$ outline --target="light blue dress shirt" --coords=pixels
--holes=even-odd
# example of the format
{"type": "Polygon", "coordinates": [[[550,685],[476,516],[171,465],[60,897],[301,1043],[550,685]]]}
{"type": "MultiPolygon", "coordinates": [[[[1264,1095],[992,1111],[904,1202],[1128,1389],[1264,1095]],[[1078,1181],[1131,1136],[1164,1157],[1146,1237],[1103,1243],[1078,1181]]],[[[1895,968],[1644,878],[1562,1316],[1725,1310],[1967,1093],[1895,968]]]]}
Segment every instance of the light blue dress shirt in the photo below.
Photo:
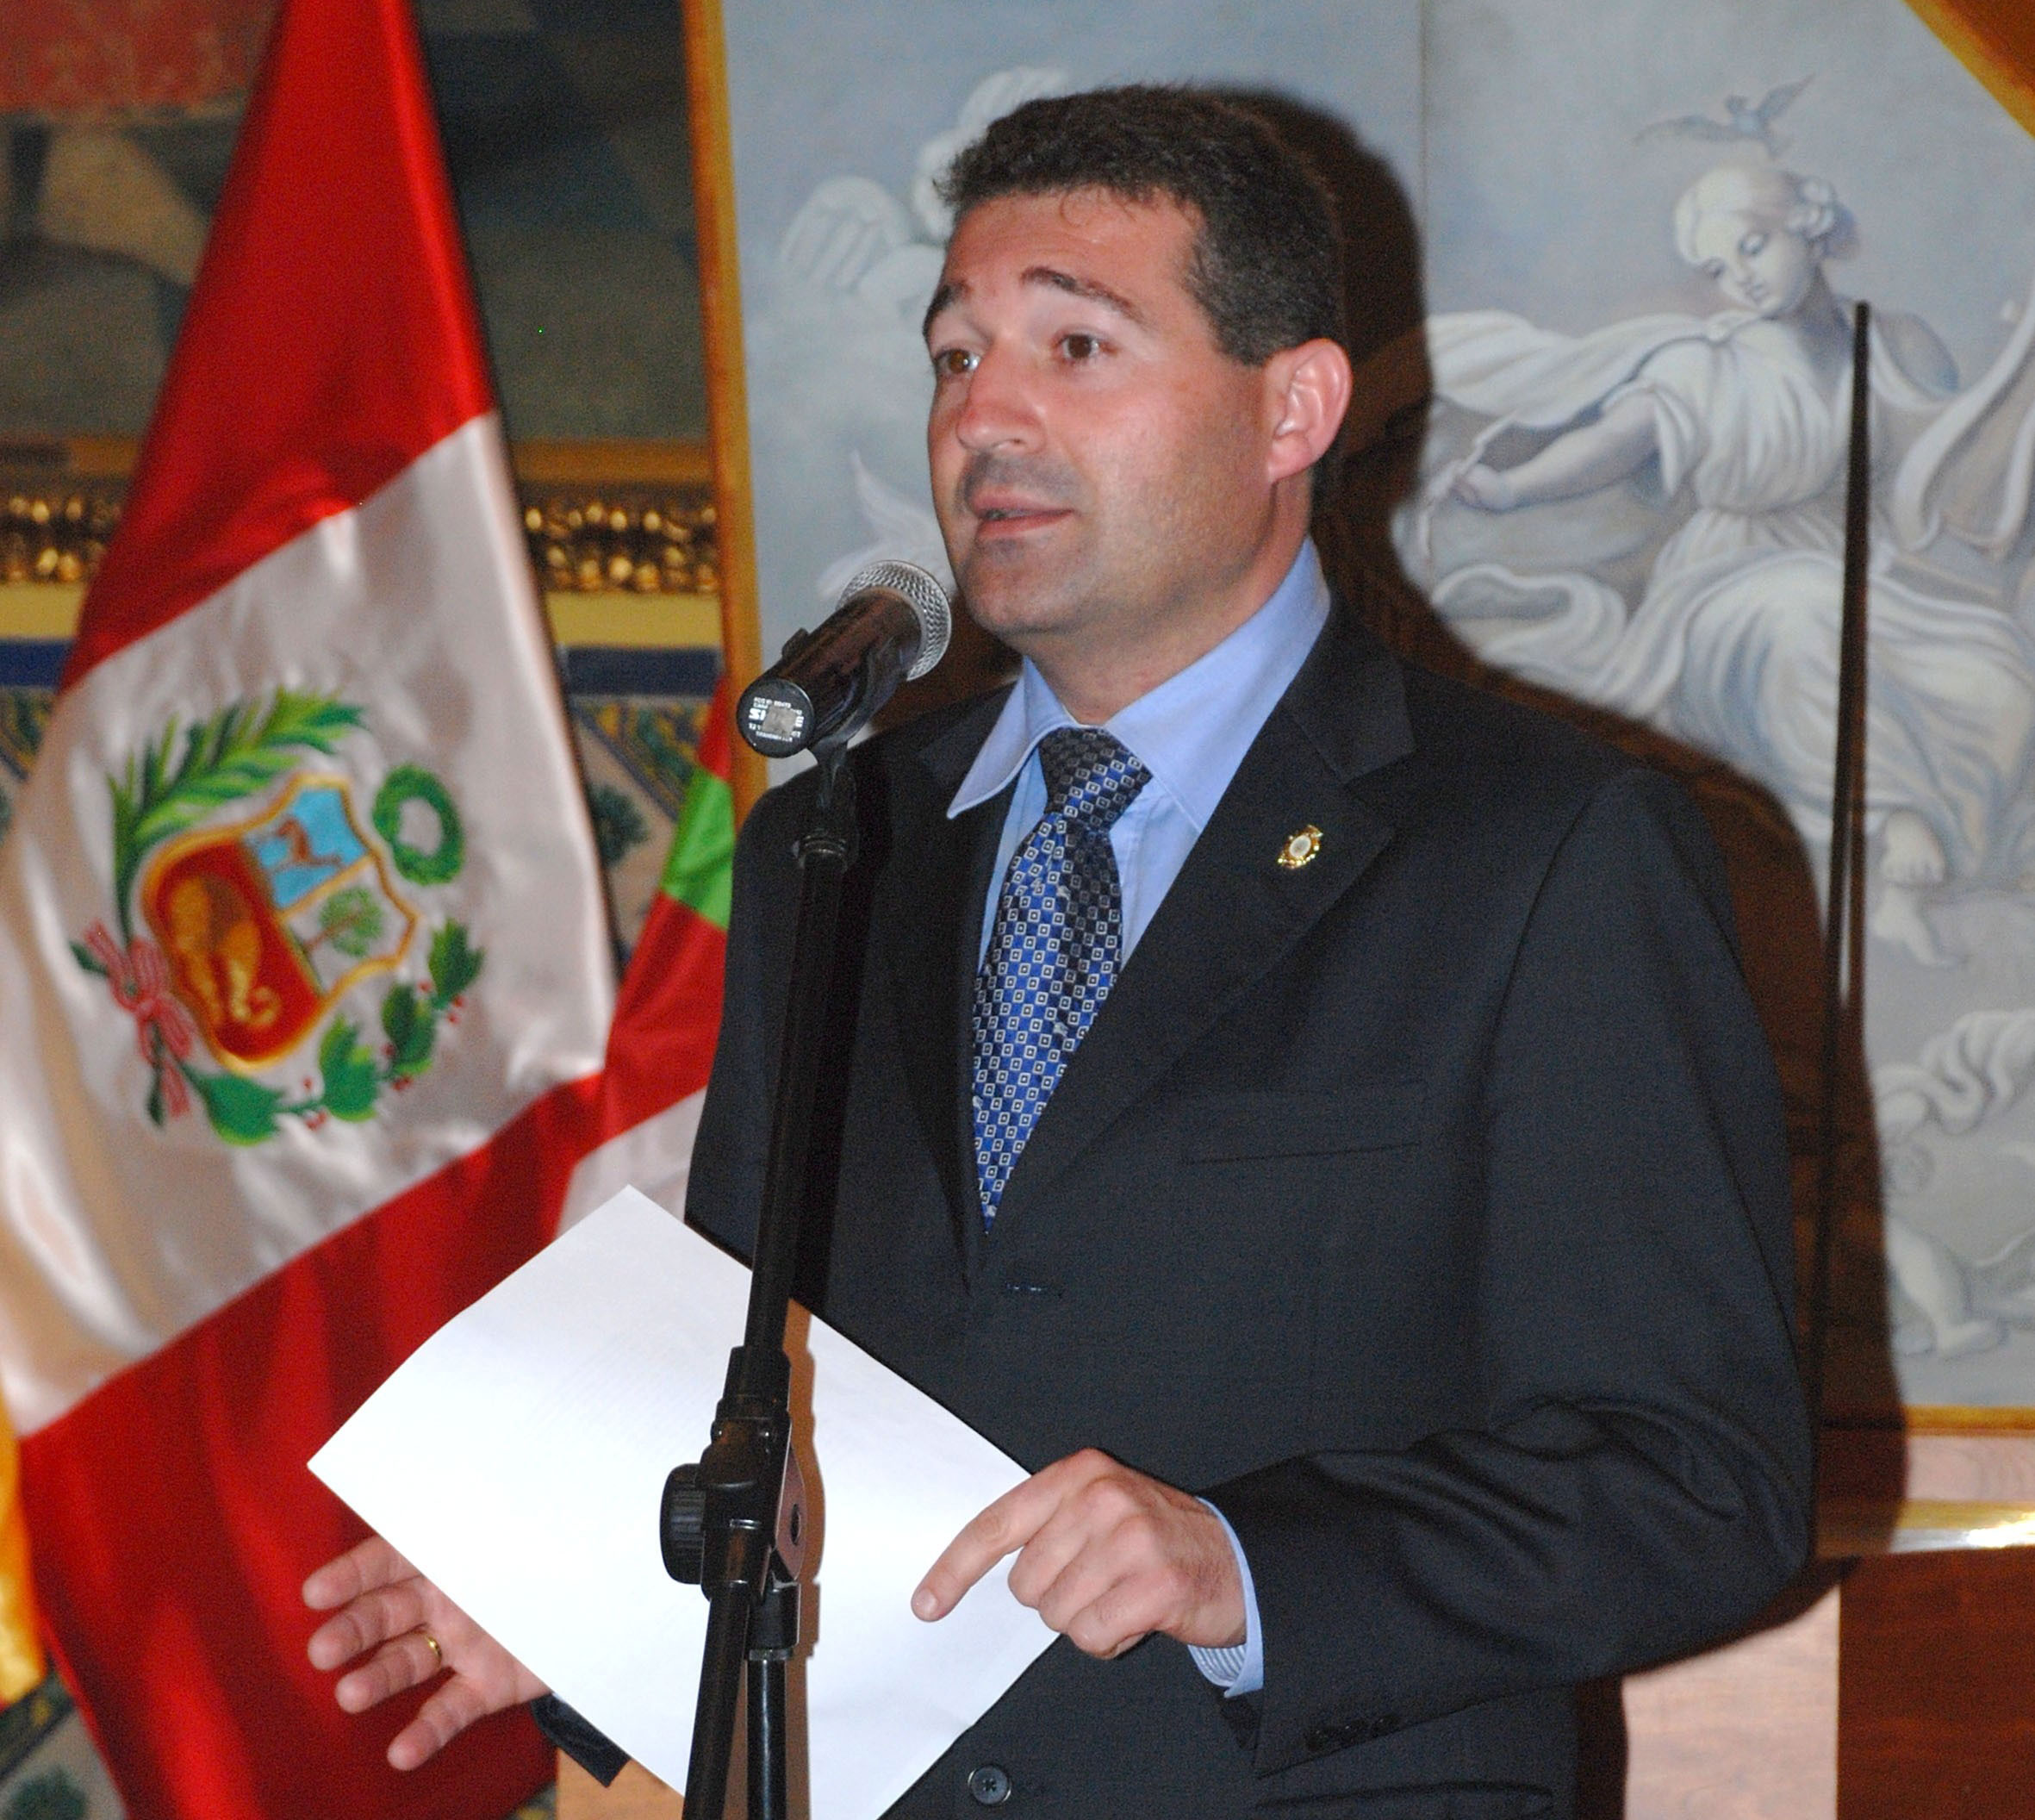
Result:
{"type": "MultiPolygon", "coordinates": [[[[1200,659],[1117,713],[1104,726],[1145,766],[1152,779],[1113,826],[1110,835],[1123,888],[1120,959],[1127,960],[1175,879],[1270,712],[1297,674],[1328,620],[1331,600],[1316,550],[1309,540],[1273,594],[1255,614],[1200,659]]],[[[1016,779],[982,921],[979,957],[986,955],[1002,882],[1013,854],[1045,812],[1048,798],[1036,746],[1048,732],[1077,724],[1029,660],[948,810],[950,819],[989,801],[1016,779]]],[[[1229,1521],[1210,1505],[1228,1536],[1241,1574],[1247,1617],[1245,1643],[1223,1649],[1190,1648],[1200,1672],[1232,1695],[1258,1691],[1263,1681],[1262,1638],[1250,1568],[1229,1521]]]]}

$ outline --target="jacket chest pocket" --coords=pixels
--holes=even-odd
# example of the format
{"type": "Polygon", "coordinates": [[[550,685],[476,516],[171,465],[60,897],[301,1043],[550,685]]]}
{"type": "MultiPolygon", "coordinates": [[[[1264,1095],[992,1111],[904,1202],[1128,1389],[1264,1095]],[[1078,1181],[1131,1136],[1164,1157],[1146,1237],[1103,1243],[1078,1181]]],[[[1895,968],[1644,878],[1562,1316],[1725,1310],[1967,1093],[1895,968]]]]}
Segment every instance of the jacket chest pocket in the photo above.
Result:
{"type": "Polygon", "coordinates": [[[1042,1306],[1033,1318],[1042,1331],[1063,1317],[1069,1337],[1096,1325],[1115,1336],[1122,1365],[1111,1411],[1140,1466],[1187,1486],[1212,1483],[1305,1446],[1311,1427],[1317,1328],[1325,1309],[1336,1319],[1346,1300],[1334,1287],[1361,1256],[1373,1213],[1419,1134],[1422,1084],[1394,1081],[1362,1094],[1246,1093],[1184,1098],[1167,1112],[1170,1131],[1130,1131],[1097,1157],[1080,1200],[1087,1214],[1052,1276],[1029,1279],[1067,1283],[1066,1300],[1042,1306]]]}
{"type": "Polygon", "coordinates": [[[1312,1445],[1346,1420],[1349,1387],[1329,1363],[1343,1356],[1351,1323],[1363,1327],[1377,1290],[1374,1255],[1378,1221],[1390,1219],[1405,1194],[1423,1131],[1424,1082],[1411,1079],[1356,1081],[1337,1093],[1242,1092],[1206,1096],[1182,1105],[1171,1204],[1182,1243],[1204,1260],[1198,1276],[1206,1331],[1221,1333],[1245,1376],[1282,1388],[1275,1405],[1294,1425],[1288,1451],[1312,1445]]]}
{"type": "Polygon", "coordinates": [[[1182,1118],[1182,1159],[1186,1164],[1259,1162],[1270,1172],[1282,1158],[1324,1157],[1405,1147],[1420,1140],[1425,1082],[1408,1079],[1355,1084],[1347,1091],[1331,1094],[1298,1094],[1270,1091],[1228,1094],[1189,1100],[1182,1118]]]}
{"type": "Polygon", "coordinates": [[[1304,1275],[1316,1296],[1360,1264],[1380,1212],[1400,1200],[1422,1134],[1423,1082],[1403,1080],[1358,1084],[1335,1094],[1238,1093],[1188,1100],[1180,1111],[1169,1209],[1185,1243],[1238,1273],[1239,1287],[1256,1275],[1304,1275]]]}

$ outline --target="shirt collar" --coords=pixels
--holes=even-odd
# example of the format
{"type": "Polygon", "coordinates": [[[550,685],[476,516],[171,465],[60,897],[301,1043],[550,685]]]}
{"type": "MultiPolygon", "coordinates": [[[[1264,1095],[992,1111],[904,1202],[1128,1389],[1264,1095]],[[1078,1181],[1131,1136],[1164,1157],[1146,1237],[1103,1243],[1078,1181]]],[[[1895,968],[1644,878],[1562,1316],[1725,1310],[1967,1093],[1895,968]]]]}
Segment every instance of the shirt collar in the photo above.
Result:
{"type": "MultiPolygon", "coordinates": [[[[1145,767],[1199,832],[1207,823],[1259,730],[1316,640],[1331,609],[1329,591],[1313,543],[1306,540],[1283,581],[1260,608],[1202,658],[1119,711],[1104,725],[1145,767]]],[[[998,795],[1017,776],[1046,732],[1078,724],[1056,697],[1029,659],[948,810],[954,818],[998,795]]]]}

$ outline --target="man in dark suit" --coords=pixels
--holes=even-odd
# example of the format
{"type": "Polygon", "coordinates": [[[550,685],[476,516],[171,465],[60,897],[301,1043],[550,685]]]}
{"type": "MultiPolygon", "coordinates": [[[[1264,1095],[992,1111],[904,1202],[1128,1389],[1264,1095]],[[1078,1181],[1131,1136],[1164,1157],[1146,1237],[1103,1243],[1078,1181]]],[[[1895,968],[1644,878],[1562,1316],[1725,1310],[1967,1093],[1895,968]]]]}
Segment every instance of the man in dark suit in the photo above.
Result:
{"type": "MultiPolygon", "coordinates": [[[[1062,1637],[895,1810],[1229,1817],[1262,1808],[1397,1817],[1564,1815],[1573,1804],[1572,1684],[1691,1648],[1750,1617],[1802,1559],[1808,1448],[1789,1342],[1790,1254],[1778,1095],[1737,968],[1721,869],[1693,808],[1663,779],[1542,718],[1403,667],[1331,603],[1306,536],[1313,465],[1331,450],[1349,395],[1333,228],[1313,182],[1254,122],[1202,95],[1131,89],[1031,103],[993,127],[949,178],[958,221],[928,320],[935,500],[969,611],[1026,658],[1017,688],[875,739],[855,756],[862,854],[852,876],[802,1294],[832,1322],[1035,1470],[933,1563],[913,1605],[935,1622],[996,1561],[1062,1637]]],[[[806,790],[796,783],[759,804],[739,847],[725,1028],[694,1160],[688,1217],[740,1249],[752,1234],[806,790]]],[[[359,1592],[320,1659],[383,1642],[355,1695],[409,1685],[438,1665],[395,1633],[426,1622],[457,1674],[413,1727],[430,1743],[489,1689],[528,1693],[414,1582],[364,1556],[321,1590],[320,1604],[359,1592]]]]}

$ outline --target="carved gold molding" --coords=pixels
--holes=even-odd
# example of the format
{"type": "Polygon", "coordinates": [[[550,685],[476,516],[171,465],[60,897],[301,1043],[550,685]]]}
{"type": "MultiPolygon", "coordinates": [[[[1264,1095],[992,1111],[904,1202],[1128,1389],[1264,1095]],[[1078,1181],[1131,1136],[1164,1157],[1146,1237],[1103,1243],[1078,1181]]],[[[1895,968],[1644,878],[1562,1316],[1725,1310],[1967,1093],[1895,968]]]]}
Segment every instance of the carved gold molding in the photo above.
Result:
{"type": "Polygon", "coordinates": [[[41,582],[74,585],[89,580],[97,565],[120,513],[117,501],[100,492],[69,489],[10,489],[0,510],[0,580],[8,583],[41,582]]]}
{"type": "Polygon", "coordinates": [[[532,556],[548,592],[717,595],[720,589],[715,506],[705,489],[689,496],[669,492],[650,502],[619,500],[611,495],[551,493],[540,503],[525,502],[524,526],[532,556]]]}
{"type": "MultiPolygon", "coordinates": [[[[531,557],[547,593],[718,597],[721,584],[721,561],[712,484],[702,451],[601,444],[584,449],[532,444],[515,450],[519,497],[531,557]]],[[[89,583],[120,516],[134,446],[109,439],[0,445],[0,583],[89,583]]]]}

